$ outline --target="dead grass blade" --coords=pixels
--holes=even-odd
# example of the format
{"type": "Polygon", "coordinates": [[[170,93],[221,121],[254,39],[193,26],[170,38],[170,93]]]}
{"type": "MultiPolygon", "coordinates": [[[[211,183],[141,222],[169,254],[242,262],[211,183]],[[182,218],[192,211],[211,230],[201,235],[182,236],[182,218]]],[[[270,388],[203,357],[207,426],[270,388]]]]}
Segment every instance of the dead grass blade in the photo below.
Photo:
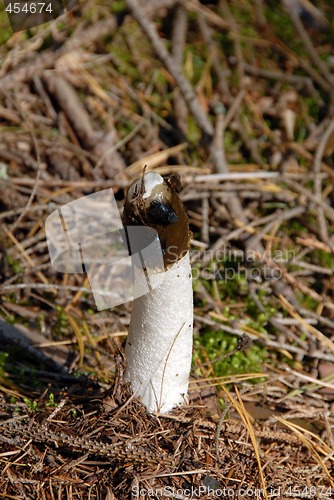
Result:
{"type": "Polygon", "coordinates": [[[130,178],[140,175],[144,166],[147,165],[147,172],[153,169],[159,165],[166,162],[170,156],[174,155],[182,151],[187,147],[187,143],[183,143],[178,145],[150,155],[146,156],[132,164],[124,170],[125,174],[130,178]]]}
{"type": "Polygon", "coordinates": [[[236,396],[237,394],[238,401],[236,401],[226,387],[222,385],[221,387],[229,399],[231,403],[238,413],[242,420],[249,434],[254,450],[255,455],[257,460],[260,477],[265,499],[269,500],[266,487],[266,483],[263,472],[262,467],[259,448],[257,442],[253,428],[251,422],[253,419],[248,413],[244,406],[239,390],[235,385],[236,396]]]}
{"type": "MultiPolygon", "coordinates": [[[[4,232],[17,248],[23,257],[27,264],[33,268],[37,265],[35,263],[33,260],[26,251],[11,231],[7,230],[4,232]]],[[[45,284],[49,284],[48,280],[42,272],[38,271],[34,273],[36,274],[36,276],[41,282],[45,284]]]]}
{"type": "Polygon", "coordinates": [[[208,377],[190,380],[189,385],[190,385],[189,390],[192,391],[192,386],[196,386],[196,390],[198,387],[221,386],[221,384],[234,384],[248,381],[259,378],[267,378],[270,376],[265,373],[259,373],[255,372],[253,373],[238,374],[223,376],[216,377],[210,376],[208,377]]]}
{"type": "Polygon", "coordinates": [[[334,343],[321,332],[313,326],[308,323],[296,312],[292,306],[288,301],[283,295],[279,295],[279,298],[284,308],[293,318],[297,319],[300,323],[307,331],[315,336],[319,342],[320,342],[325,346],[331,351],[334,352],[334,343]]]}
{"type": "Polygon", "coordinates": [[[77,340],[79,350],[80,358],[80,366],[84,365],[83,364],[85,350],[84,343],[83,335],[79,326],[77,322],[74,317],[67,313],[67,318],[70,325],[74,333],[77,340]]]}
{"type": "MultiPolygon", "coordinates": [[[[275,417],[278,421],[287,427],[292,431],[299,437],[301,442],[306,446],[312,455],[315,460],[322,468],[329,480],[332,487],[334,488],[334,483],[330,473],[326,465],[323,460],[320,456],[318,452],[324,454],[325,456],[332,455],[334,451],[318,436],[312,432],[293,423],[281,417],[275,417]],[[311,441],[311,438],[316,441],[317,442],[311,441]],[[305,433],[306,434],[310,437],[306,437],[305,433]]],[[[331,460],[334,461],[333,456],[330,456],[331,460]]]]}

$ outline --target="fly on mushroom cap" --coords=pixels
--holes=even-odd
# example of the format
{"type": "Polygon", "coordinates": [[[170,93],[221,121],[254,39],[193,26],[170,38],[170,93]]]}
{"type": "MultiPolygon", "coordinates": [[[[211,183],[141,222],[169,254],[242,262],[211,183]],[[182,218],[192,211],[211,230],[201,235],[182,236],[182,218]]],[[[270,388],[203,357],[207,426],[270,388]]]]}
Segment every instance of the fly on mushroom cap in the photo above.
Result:
{"type": "Polygon", "coordinates": [[[188,226],[188,219],[183,206],[176,192],[180,190],[179,176],[164,179],[161,175],[156,172],[150,171],[151,172],[145,173],[131,184],[126,195],[124,211],[124,223],[126,226],[137,225],[143,225],[155,228],[159,236],[164,255],[165,268],[167,268],[181,258],[188,250],[189,246],[190,234],[188,226]]]}
{"type": "Polygon", "coordinates": [[[125,212],[130,221],[134,223],[148,225],[159,225],[166,226],[178,222],[178,217],[171,204],[172,198],[172,190],[160,174],[151,171],[135,181],[130,186],[126,196],[126,205],[125,212]]]}

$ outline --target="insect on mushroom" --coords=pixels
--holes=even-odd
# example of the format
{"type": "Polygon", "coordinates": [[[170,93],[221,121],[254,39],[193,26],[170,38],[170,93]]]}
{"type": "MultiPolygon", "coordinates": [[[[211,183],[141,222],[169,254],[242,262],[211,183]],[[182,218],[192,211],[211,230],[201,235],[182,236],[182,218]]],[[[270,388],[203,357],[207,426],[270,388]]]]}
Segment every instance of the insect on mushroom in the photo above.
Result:
{"type": "Polygon", "coordinates": [[[148,226],[154,228],[158,235],[163,253],[164,269],[150,278],[153,285],[148,293],[134,300],[128,336],[125,349],[127,360],[126,380],[130,382],[133,391],[150,412],[158,411],[162,413],[170,412],[174,408],[187,402],[187,397],[192,351],[193,321],[193,302],[192,279],[189,252],[190,233],[187,215],[178,195],[181,187],[179,176],[173,176],[164,179],[160,174],[152,171],[146,173],[144,169],[143,174],[130,185],[126,195],[124,210],[124,225],[148,226]],[[161,282],[160,272],[165,273],[161,282]],[[159,284],[155,286],[155,278],[159,284]]]}

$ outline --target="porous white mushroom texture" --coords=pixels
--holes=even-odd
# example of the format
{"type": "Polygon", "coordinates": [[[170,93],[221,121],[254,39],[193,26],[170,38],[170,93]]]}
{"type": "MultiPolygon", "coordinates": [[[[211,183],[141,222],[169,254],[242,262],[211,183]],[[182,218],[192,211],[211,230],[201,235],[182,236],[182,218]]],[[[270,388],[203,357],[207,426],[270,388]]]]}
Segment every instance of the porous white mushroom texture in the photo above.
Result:
{"type": "MultiPolygon", "coordinates": [[[[131,383],[132,389],[146,407],[150,413],[156,411],[163,413],[170,412],[174,407],[187,403],[189,376],[191,365],[193,337],[193,296],[189,252],[181,260],[177,262],[165,272],[164,281],[156,288],[134,301],[129,332],[125,350],[127,361],[127,368],[126,377],[131,383]]],[[[151,279],[154,288],[154,275],[151,279]]]]}
{"type": "Polygon", "coordinates": [[[190,234],[186,215],[182,204],[174,189],[158,174],[150,172],[136,182],[137,188],[130,187],[127,197],[131,201],[133,193],[143,198],[134,208],[126,204],[125,210],[133,224],[132,210],[142,210],[139,219],[157,230],[163,245],[175,240],[180,231],[182,243],[173,262],[168,261],[172,253],[165,252],[165,272],[161,283],[161,272],[150,276],[151,290],[146,294],[134,300],[128,336],[125,349],[127,364],[125,377],[130,383],[133,391],[150,412],[169,413],[173,408],[187,403],[187,397],[192,354],[193,336],[193,302],[192,279],[188,247],[190,234]],[[159,224],[159,214],[156,210],[156,199],[164,205],[161,211],[165,223],[159,224]],[[154,224],[150,218],[150,203],[155,200],[154,224]],[[167,217],[165,210],[167,206],[176,213],[171,217],[167,217]],[[137,192],[140,185],[143,193],[137,192]]]}

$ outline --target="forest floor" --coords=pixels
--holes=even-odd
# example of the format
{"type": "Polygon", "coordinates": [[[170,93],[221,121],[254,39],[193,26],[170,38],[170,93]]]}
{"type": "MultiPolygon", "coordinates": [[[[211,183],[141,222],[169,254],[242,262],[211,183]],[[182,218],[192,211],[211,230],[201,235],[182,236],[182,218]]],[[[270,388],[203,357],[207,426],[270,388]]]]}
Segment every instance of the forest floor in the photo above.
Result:
{"type": "Polygon", "coordinates": [[[47,24],[12,33],[3,6],[0,11],[0,379],[0,499],[84,499],[257,497],[262,498],[332,498],[334,494],[334,107],[334,9],[328,2],[244,0],[196,1],[154,0],[80,1],[67,15],[47,24]],[[52,267],[45,232],[46,217],[73,200],[111,188],[121,211],[126,187],[146,166],[163,174],[180,173],[183,188],[180,194],[188,213],[193,234],[191,245],[194,292],[194,351],[189,405],[168,415],[150,415],[130,394],[123,380],[124,350],[132,303],[97,311],[86,273],[65,273],[52,267]]]}

